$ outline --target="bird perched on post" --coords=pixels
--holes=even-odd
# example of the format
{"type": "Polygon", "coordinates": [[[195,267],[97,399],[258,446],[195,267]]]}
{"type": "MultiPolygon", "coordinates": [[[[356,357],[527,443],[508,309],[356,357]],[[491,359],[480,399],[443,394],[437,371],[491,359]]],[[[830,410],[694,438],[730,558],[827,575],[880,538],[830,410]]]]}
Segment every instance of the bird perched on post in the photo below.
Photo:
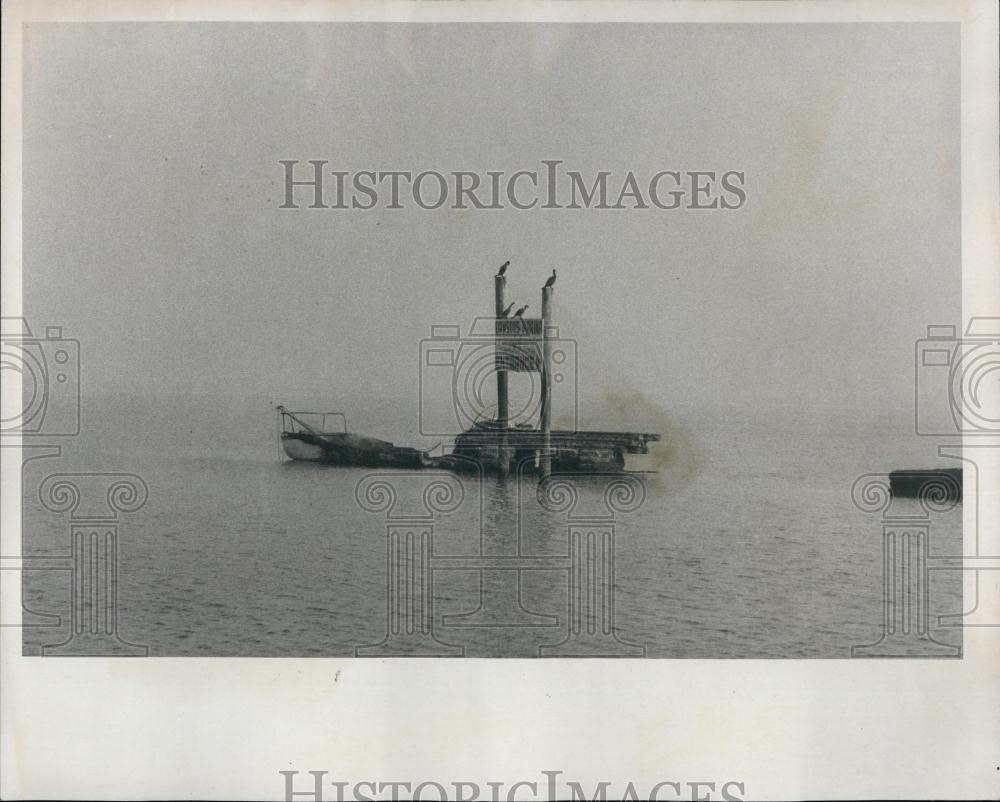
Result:
{"type": "Polygon", "coordinates": [[[511,311],[515,305],[515,303],[511,303],[502,311],[499,317],[503,318],[507,318],[511,311]]]}
{"type": "Polygon", "coordinates": [[[505,275],[506,271],[510,264],[510,261],[508,260],[501,266],[497,274],[496,273],[497,277],[502,277],[505,275]]]}
{"type": "Polygon", "coordinates": [[[526,304],[518,309],[514,314],[514,318],[522,318],[525,312],[530,306],[526,304]]]}
{"type": "Polygon", "coordinates": [[[553,287],[556,281],[556,271],[557,270],[553,269],[552,274],[545,283],[544,288],[549,288],[553,287]]]}

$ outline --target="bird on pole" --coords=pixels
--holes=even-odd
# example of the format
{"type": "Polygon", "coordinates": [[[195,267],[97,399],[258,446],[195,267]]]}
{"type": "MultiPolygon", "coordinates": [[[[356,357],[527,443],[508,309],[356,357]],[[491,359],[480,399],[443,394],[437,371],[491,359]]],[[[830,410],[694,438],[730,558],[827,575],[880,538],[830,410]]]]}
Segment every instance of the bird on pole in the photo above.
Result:
{"type": "Polygon", "coordinates": [[[497,274],[496,273],[497,277],[502,277],[505,275],[506,271],[510,264],[509,260],[502,264],[497,274]]]}
{"type": "Polygon", "coordinates": [[[557,278],[555,269],[553,269],[552,274],[545,283],[544,288],[549,288],[553,287],[555,283],[557,278]]]}

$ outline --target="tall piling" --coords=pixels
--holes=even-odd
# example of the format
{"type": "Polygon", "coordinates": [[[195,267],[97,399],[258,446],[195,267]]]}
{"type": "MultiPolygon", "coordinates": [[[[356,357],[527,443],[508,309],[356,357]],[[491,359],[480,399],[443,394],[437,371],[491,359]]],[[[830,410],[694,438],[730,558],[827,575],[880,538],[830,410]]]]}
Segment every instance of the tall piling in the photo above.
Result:
{"type": "Polygon", "coordinates": [[[550,329],[552,322],[552,315],[551,308],[553,287],[547,286],[542,288],[542,385],[540,426],[542,434],[542,450],[540,462],[540,470],[543,478],[547,478],[551,473],[551,414],[552,372],[551,368],[552,346],[550,329]]]}
{"type": "MultiPolygon", "coordinates": [[[[507,430],[509,422],[508,378],[506,370],[497,369],[497,424],[499,429],[497,454],[498,460],[498,471],[501,476],[506,476],[509,470],[510,457],[507,442],[507,430]]],[[[495,280],[495,317],[500,318],[505,307],[505,294],[506,276],[496,275],[495,280]]]]}

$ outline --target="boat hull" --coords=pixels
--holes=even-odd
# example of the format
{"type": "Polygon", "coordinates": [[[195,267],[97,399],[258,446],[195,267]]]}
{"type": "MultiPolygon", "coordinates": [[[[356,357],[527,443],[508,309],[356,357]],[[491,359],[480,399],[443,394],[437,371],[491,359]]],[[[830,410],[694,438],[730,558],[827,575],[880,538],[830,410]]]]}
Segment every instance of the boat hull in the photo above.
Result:
{"type": "Polygon", "coordinates": [[[326,452],[320,446],[292,437],[282,437],[281,441],[285,454],[292,460],[300,461],[323,462],[326,452]]]}
{"type": "Polygon", "coordinates": [[[425,468],[425,455],[417,449],[398,447],[386,441],[350,434],[317,434],[302,432],[284,432],[281,436],[282,446],[287,456],[293,460],[360,467],[425,468]]]}

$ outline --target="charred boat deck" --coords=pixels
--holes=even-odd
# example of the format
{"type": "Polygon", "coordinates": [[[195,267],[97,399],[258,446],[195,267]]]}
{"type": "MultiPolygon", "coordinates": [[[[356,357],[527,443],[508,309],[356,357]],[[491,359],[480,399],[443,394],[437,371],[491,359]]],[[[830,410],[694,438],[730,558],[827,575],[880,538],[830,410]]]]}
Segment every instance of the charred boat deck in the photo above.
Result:
{"type": "Polygon", "coordinates": [[[460,459],[488,470],[499,470],[505,455],[510,469],[531,472],[537,467],[538,457],[545,452],[548,437],[548,452],[551,456],[553,472],[576,471],[620,471],[625,469],[625,454],[649,454],[649,443],[659,441],[660,435],[652,433],[554,430],[547,433],[531,428],[512,428],[504,429],[494,425],[480,425],[463,433],[456,438],[452,455],[455,469],[461,469],[460,459]]]}

